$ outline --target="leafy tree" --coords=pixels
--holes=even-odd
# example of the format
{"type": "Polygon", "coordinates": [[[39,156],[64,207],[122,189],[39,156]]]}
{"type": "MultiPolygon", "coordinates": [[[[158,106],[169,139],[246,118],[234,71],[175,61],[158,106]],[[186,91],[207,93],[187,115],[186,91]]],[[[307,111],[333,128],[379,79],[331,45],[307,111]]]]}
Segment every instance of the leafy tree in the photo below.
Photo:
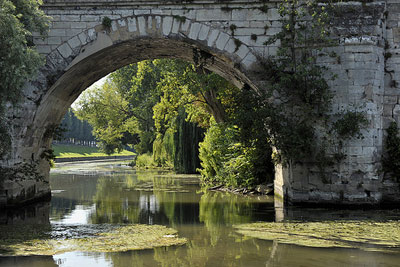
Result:
{"type": "Polygon", "coordinates": [[[1,79],[0,90],[0,98],[3,105],[7,101],[16,102],[21,92],[21,88],[27,80],[33,77],[38,69],[43,63],[43,59],[33,47],[32,36],[32,32],[36,31],[45,34],[48,28],[49,19],[39,7],[42,1],[32,0],[0,0],[0,75],[1,79]]]}
{"type": "Polygon", "coordinates": [[[80,109],[76,111],[78,118],[89,122],[93,128],[93,134],[101,143],[102,148],[106,153],[111,154],[116,150],[121,151],[123,147],[122,141],[126,132],[137,132],[137,121],[133,118],[128,116],[128,103],[122,96],[111,81],[107,81],[102,88],[95,88],[91,91],[84,92],[79,102],[80,109]]]}
{"type": "Polygon", "coordinates": [[[4,106],[6,102],[16,103],[21,93],[21,89],[25,82],[34,76],[39,67],[43,64],[43,60],[33,46],[32,37],[32,32],[37,31],[44,35],[48,28],[49,18],[39,8],[41,1],[35,0],[0,0],[0,101],[0,157],[5,155],[10,148],[11,142],[4,116],[4,106]]]}

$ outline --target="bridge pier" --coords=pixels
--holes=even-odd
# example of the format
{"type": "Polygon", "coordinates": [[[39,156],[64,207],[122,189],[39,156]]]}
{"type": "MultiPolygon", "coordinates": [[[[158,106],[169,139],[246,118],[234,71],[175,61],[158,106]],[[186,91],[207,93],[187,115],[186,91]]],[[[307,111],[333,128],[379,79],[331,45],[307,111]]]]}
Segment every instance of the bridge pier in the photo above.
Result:
{"type": "MultiPolygon", "coordinates": [[[[37,79],[27,84],[20,105],[8,112],[7,122],[10,127],[11,143],[10,152],[0,160],[0,205],[17,204],[50,195],[48,179],[49,165],[46,159],[46,152],[50,147],[54,127],[59,124],[66,111],[83,90],[100,78],[125,65],[147,59],[162,58],[179,58],[192,62],[196,52],[205,56],[206,67],[241,87],[245,84],[258,91],[265,81],[260,76],[258,59],[276,54],[276,45],[265,46],[263,42],[282,28],[277,8],[278,2],[248,1],[244,4],[238,1],[231,1],[228,6],[225,2],[207,0],[200,2],[196,0],[180,4],[161,1],[138,2],[117,0],[112,2],[104,0],[86,1],[46,0],[43,8],[53,19],[49,36],[45,39],[34,37],[38,51],[46,57],[46,65],[41,69],[37,79]],[[112,22],[110,29],[101,24],[104,17],[110,18],[112,22]],[[269,6],[266,12],[260,10],[265,5],[269,6]]],[[[323,173],[312,162],[306,161],[293,163],[289,166],[276,166],[275,192],[284,200],[290,203],[336,204],[377,204],[400,201],[399,185],[381,172],[381,161],[384,150],[385,130],[391,121],[400,121],[400,104],[398,86],[400,79],[400,30],[398,23],[400,4],[377,1],[370,3],[353,1],[338,4],[342,11],[334,29],[334,34],[340,41],[337,47],[328,48],[337,53],[337,58],[320,58],[319,63],[325,65],[339,77],[330,84],[334,95],[332,113],[353,110],[364,112],[369,122],[368,126],[362,130],[363,139],[351,139],[343,145],[344,160],[323,173]]]]}

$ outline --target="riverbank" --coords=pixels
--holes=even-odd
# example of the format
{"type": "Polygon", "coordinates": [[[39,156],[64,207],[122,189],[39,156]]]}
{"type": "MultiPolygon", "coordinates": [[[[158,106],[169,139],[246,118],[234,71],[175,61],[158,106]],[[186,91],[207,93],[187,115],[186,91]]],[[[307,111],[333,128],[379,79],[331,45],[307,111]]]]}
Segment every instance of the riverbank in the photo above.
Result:
{"type": "Polygon", "coordinates": [[[94,161],[113,160],[117,160],[115,161],[124,160],[133,160],[135,157],[135,155],[131,155],[133,156],[115,156],[89,157],[74,157],[66,158],[68,157],[62,158],[57,158],[54,160],[56,164],[57,163],[78,162],[85,161],[94,161]]]}
{"type": "Polygon", "coordinates": [[[130,151],[124,150],[119,153],[115,153],[110,155],[108,155],[100,151],[99,147],[91,147],[75,145],[70,145],[54,144],[52,147],[54,151],[55,157],[56,155],[55,161],[56,163],[67,162],[83,161],[104,160],[132,160],[135,158],[136,154],[130,151]]]}
{"type": "Polygon", "coordinates": [[[247,195],[273,195],[274,193],[273,183],[265,185],[263,184],[258,185],[254,188],[253,189],[243,188],[236,188],[226,187],[223,185],[214,186],[206,189],[212,191],[228,192],[236,194],[247,195]]]}

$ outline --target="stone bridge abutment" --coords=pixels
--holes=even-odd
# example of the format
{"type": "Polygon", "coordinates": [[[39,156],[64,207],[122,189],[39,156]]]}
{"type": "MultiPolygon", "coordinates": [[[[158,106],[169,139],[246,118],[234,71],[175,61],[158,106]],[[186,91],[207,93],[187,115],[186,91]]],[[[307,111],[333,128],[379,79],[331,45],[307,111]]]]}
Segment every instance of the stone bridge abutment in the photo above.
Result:
{"type": "MultiPolygon", "coordinates": [[[[3,173],[0,182],[0,205],[12,205],[36,199],[49,194],[50,187],[48,183],[49,165],[46,159],[46,152],[51,146],[52,132],[75,99],[89,86],[97,80],[120,67],[147,59],[164,58],[178,58],[192,62],[195,58],[202,57],[206,67],[227,79],[240,88],[246,84],[259,91],[265,82],[260,74],[258,59],[276,54],[276,45],[263,45],[267,38],[280,31],[281,25],[277,8],[280,1],[259,2],[255,1],[237,1],[221,2],[205,1],[176,2],[154,1],[81,1],[47,0],[42,8],[53,18],[50,32],[47,38],[34,37],[38,51],[46,57],[46,63],[35,80],[26,85],[21,104],[8,112],[12,147],[11,152],[0,161],[3,173]],[[104,26],[102,22],[105,17],[111,18],[111,25],[104,26]],[[261,10],[265,5],[269,8],[261,10]]],[[[398,184],[380,173],[385,131],[391,121],[400,119],[399,91],[395,86],[398,75],[400,32],[399,27],[400,5],[389,1],[376,1],[371,3],[352,2],[340,4],[343,12],[336,21],[334,36],[340,41],[337,46],[329,48],[337,54],[337,58],[320,58],[319,62],[330,68],[339,77],[330,84],[334,95],[332,112],[357,110],[365,113],[370,124],[363,130],[364,139],[351,139],[344,146],[345,159],[323,180],[318,169],[310,163],[299,164],[284,167],[277,166],[275,192],[293,203],[362,204],[378,204],[387,201],[398,201],[400,197],[398,184]]]]}

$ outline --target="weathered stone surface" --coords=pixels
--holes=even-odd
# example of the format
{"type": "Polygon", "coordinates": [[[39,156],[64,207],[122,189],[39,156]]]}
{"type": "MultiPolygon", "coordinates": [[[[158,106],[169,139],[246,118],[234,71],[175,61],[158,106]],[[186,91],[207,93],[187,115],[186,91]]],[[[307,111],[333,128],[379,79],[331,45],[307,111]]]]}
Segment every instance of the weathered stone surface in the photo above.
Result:
{"type": "MultiPolygon", "coordinates": [[[[259,10],[260,2],[232,3],[233,9],[226,8],[226,4],[219,1],[161,2],[153,1],[149,5],[145,2],[116,0],[111,2],[106,0],[83,1],[75,3],[65,0],[57,0],[55,5],[45,1],[44,11],[53,17],[50,33],[44,40],[37,32],[33,36],[39,52],[47,57],[46,65],[38,75],[38,79],[27,86],[24,96],[40,100],[37,106],[27,99],[21,99],[22,108],[8,117],[26,118],[10,121],[16,130],[13,136],[13,150],[8,158],[0,160],[0,167],[16,168],[14,164],[39,159],[38,168],[46,178],[48,174],[48,164],[39,158],[40,152],[49,147],[50,141],[42,138],[48,124],[58,124],[70,104],[91,83],[119,67],[145,59],[161,57],[181,58],[189,61],[193,59],[193,49],[206,50],[213,58],[210,69],[228,78],[240,87],[246,84],[259,91],[267,84],[259,69],[259,58],[277,54],[279,41],[266,47],[263,42],[280,31],[282,25],[275,1],[267,2],[268,12],[259,10]],[[104,17],[112,19],[111,29],[105,29],[101,22],[104,17]],[[233,25],[237,26],[234,32],[229,28],[233,25]]],[[[327,175],[327,179],[322,179],[317,167],[309,162],[287,167],[277,166],[274,189],[277,194],[293,203],[375,203],[400,200],[399,185],[393,181],[389,182],[379,173],[381,156],[384,151],[385,128],[393,121],[400,123],[399,87],[400,81],[400,29],[399,25],[400,5],[397,1],[376,1],[369,3],[347,1],[339,4],[333,18],[333,35],[339,42],[328,50],[336,53],[337,57],[321,57],[317,60],[338,75],[338,79],[330,83],[333,94],[332,114],[357,109],[367,115],[370,124],[363,130],[364,138],[351,140],[344,144],[343,150],[347,158],[333,171],[327,175]]],[[[0,205],[15,202],[15,197],[32,188],[31,182],[22,183],[20,187],[10,180],[3,184],[13,197],[9,198],[0,190],[0,205]]],[[[37,197],[48,193],[49,185],[36,183],[37,197]]]]}

